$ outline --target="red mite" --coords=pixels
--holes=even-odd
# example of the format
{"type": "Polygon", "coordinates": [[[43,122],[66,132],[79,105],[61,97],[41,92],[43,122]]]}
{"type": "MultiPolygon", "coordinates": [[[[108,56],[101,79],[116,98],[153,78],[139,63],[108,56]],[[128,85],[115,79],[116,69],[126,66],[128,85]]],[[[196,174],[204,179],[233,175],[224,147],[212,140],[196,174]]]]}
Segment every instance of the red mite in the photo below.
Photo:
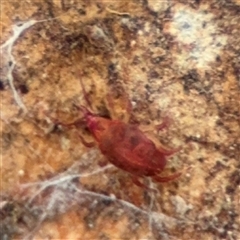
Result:
{"type": "MultiPolygon", "coordinates": [[[[157,148],[153,142],[139,129],[137,125],[129,124],[119,120],[113,120],[105,118],[93,113],[84,106],[80,106],[79,108],[82,112],[86,123],[89,130],[97,143],[99,148],[104,156],[115,166],[131,174],[134,183],[139,186],[146,187],[144,184],[139,181],[138,177],[152,177],[152,179],[158,182],[167,182],[177,178],[182,174],[180,173],[176,173],[172,175],[164,177],[158,175],[163,171],[167,161],[166,157],[178,151],[179,150],[167,150],[163,148],[157,148]]],[[[82,80],[80,80],[85,100],[91,108],[90,103],[83,85],[82,80]]],[[[94,143],[88,143],[80,136],[81,141],[85,146],[90,147],[94,146],[94,143]]],[[[69,124],[62,124],[66,126],[73,125],[79,126],[79,119],[73,123],[69,124]]],[[[164,122],[158,126],[158,130],[159,130],[167,126],[166,122],[164,122]]]]}

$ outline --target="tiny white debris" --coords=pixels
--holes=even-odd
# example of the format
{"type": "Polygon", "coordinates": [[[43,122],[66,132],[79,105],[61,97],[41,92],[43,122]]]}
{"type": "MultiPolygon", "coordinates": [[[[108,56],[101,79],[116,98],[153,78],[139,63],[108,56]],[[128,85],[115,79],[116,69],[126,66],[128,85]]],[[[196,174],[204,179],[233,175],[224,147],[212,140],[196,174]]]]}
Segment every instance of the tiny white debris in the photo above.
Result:
{"type": "Polygon", "coordinates": [[[92,223],[88,223],[88,227],[91,228],[93,228],[94,225],[92,223]]]}
{"type": "Polygon", "coordinates": [[[137,103],[135,102],[137,101],[131,101],[132,108],[133,107],[135,107],[137,103]]]}
{"type": "Polygon", "coordinates": [[[224,233],[225,230],[222,228],[218,228],[218,232],[220,233],[224,233]]]}
{"type": "Polygon", "coordinates": [[[20,176],[24,176],[25,175],[25,171],[21,169],[21,170],[18,171],[18,175],[20,176]]]}
{"type": "Polygon", "coordinates": [[[144,31],[147,33],[149,33],[151,29],[150,22],[146,22],[144,26],[144,31]]]}
{"type": "Polygon", "coordinates": [[[109,196],[114,202],[116,200],[116,196],[115,195],[111,193],[109,196]]]}
{"type": "Polygon", "coordinates": [[[138,35],[142,36],[143,35],[143,31],[141,30],[139,30],[138,33],[138,35]]]}
{"type": "Polygon", "coordinates": [[[188,179],[191,175],[190,173],[186,173],[185,175],[188,179]]]}
{"type": "Polygon", "coordinates": [[[134,40],[132,40],[131,43],[131,47],[134,47],[136,45],[136,41],[134,40]]]}
{"type": "Polygon", "coordinates": [[[0,204],[0,209],[3,209],[4,207],[8,202],[9,201],[1,201],[0,204]]]}
{"type": "Polygon", "coordinates": [[[70,140],[65,137],[62,137],[61,140],[61,147],[64,151],[65,150],[69,149],[70,144],[70,140]]]}
{"type": "Polygon", "coordinates": [[[235,223],[231,226],[235,229],[238,229],[238,224],[235,223]]]}
{"type": "Polygon", "coordinates": [[[200,137],[201,139],[201,135],[198,133],[194,136],[199,139],[200,137]]]}
{"type": "Polygon", "coordinates": [[[148,5],[149,9],[153,11],[153,12],[157,12],[159,13],[163,12],[167,9],[169,5],[169,1],[167,0],[163,1],[159,0],[148,0],[148,5]]]}
{"type": "Polygon", "coordinates": [[[226,200],[229,204],[231,202],[231,198],[228,196],[227,195],[226,200]]]}
{"type": "Polygon", "coordinates": [[[235,148],[235,147],[231,145],[229,148],[230,150],[234,150],[235,148]]]}

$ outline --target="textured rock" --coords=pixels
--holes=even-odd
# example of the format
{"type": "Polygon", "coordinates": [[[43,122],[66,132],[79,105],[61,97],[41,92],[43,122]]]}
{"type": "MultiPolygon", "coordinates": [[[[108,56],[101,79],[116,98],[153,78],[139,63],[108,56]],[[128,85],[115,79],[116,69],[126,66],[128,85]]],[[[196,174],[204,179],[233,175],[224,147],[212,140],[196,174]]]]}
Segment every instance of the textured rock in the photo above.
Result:
{"type": "Polygon", "coordinates": [[[1,235],[6,239],[16,238],[53,239],[191,239],[238,239],[240,235],[239,209],[240,181],[240,128],[239,124],[240,114],[240,25],[239,5],[236,0],[229,3],[223,1],[148,1],[3,1],[1,17],[2,34],[0,43],[2,58],[0,71],[1,109],[1,144],[2,150],[1,181],[1,235]],[[92,139],[84,125],[79,125],[78,129],[70,129],[58,126],[50,118],[55,118],[63,122],[70,122],[82,116],[74,105],[86,105],[79,81],[80,76],[83,81],[95,113],[136,123],[148,129],[147,133],[157,144],[172,147],[182,146],[182,150],[169,158],[168,166],[164,174],[183,170],[183,175],[176,181],[164,184],[151,183],[146,179],[146,184],[157,189],[157,193],[135,186],[128,174],[110,165],[105,166],[105,160],[97,148],[85,149],[77,134],[83,135],[89,143],[92,139]],[[167,116],[171,119],[170,128],[157,134],[153,128],[167,116]],[[124,97],[127,93],[134,109],[131,114],[125,109],[124,97]],[[114,97],[114,107],[110,108],[107,99],[108,94],[114,97]]]}

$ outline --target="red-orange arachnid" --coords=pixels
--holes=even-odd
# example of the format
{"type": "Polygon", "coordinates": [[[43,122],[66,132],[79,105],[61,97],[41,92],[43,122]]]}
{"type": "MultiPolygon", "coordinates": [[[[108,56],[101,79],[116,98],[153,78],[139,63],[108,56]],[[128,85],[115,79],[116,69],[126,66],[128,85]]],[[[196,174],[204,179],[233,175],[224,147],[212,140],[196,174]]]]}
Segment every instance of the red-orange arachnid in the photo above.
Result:
{"type": "MultiPolygon", "coordinates": [[[[141,131],[137,125],[126,123],[120,120],[114,120],[99,116],[100,115],[94,113],[84,106],[77,107],[83,114],[83,119],[74,122],[69,124],[62,124],[66,126],[79,126],[79,122],[84,121],[86,124],[95,141],[90,143],[86,142],[83,137],[79,136],[83,144],[88,147],[93,147],[96,142],[103,155],[115,166],[131,174],[134,183],[139,186],[145,186],[139,181],[139,177],[149,177],[158,182],[167,182],[177,178],[182,174],[180,173],[176,173],[172,175],[164,177],[158,176],[164,169],[167,162],[167,156],[176,152],[178,150],[167,150],[161,147],[156,147],[155,143],[151,140],[141,131]]],[[[86,92],[81,77],[80,81],[82,88],[84,97],[89,108],[92,108],[86,92]]],[[[158,130],[164,128],[167,124],[164,122],[158,126],[158,130]]]]}

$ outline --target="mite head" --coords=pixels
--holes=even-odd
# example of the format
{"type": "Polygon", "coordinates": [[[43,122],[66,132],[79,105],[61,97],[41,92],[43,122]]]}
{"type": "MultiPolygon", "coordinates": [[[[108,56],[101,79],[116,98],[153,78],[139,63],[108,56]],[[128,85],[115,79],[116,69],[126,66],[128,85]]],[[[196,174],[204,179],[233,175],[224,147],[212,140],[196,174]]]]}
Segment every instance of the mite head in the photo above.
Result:
{"type": "Polygon", "coordinates": [[[89,111],[86,107],[82,106],[79,107],[79,108],[82,112],[84,116],[83,117],[86,122],[86,124],[90,132],[93,134],[94,138],[98,141],[108,128],[109,124],[109,120],[101,117],[100,116],[89,111]]]}

